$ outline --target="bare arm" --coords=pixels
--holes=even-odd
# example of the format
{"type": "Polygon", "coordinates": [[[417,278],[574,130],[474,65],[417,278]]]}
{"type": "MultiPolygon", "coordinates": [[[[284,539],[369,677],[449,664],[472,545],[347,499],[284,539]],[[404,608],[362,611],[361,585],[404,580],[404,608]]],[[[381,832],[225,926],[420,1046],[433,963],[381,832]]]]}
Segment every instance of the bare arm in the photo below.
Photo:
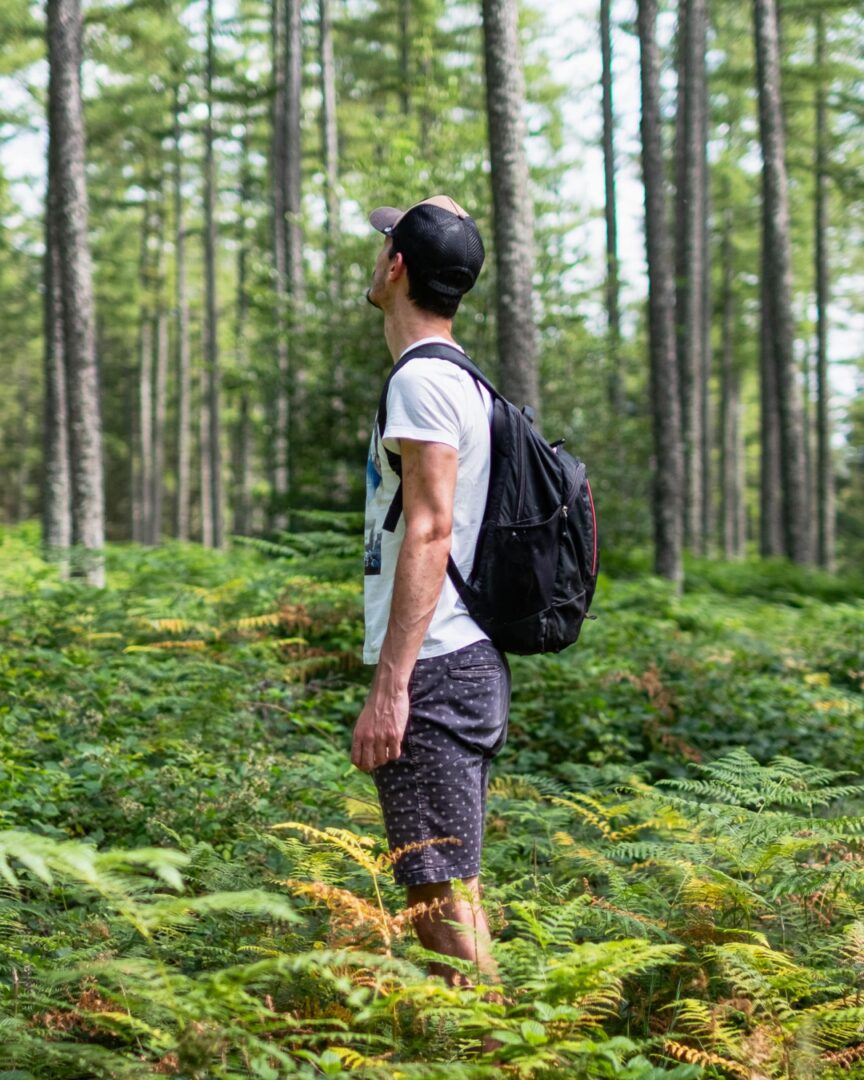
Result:
{"type": "Polygon", "coordinates": [[[453,505],[456,481],[457,450],[444,444],[402,439],[400,443],[402,455],[403,512],[405,520],[405,534],[397,561],[388,626],[369,696],[355,726],[351,761],[365,772],[398,758],[408,717],[408,682],[425,635],[440,597],[451,545],[453,505]]]}

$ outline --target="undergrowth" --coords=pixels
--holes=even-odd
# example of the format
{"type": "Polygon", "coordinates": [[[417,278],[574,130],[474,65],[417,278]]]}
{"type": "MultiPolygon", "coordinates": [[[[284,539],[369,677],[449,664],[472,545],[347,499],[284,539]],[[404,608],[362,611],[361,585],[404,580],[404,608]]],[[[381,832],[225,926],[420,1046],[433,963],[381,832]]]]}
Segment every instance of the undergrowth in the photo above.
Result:
{"type": "Polygon", "coordinates": [[[31,526],[0,534],[0,1078],[152,1077],[621,1077],[630,1080],[864,1076],[864,800],[858,783],[864,740],[864,608],[851,589],[782,565],[695,566],[683,598],[654,578],[601,579],[592,622],[577,647],[558,657],[515,659],[511,732],[490,791],[484,882],[504,1000],[466,966],[467,987],[452,989],[425,974],[426,961],[392,879],[373,784],[349,763],[350,733],[369,679],[360,663],[360,552],[351,532],[311,520],[316,532],[236,545],[226,556],[189,545],[109,549],[107,590],[91,591],[42,562],[31,526]],[[492,1033],[502,1045],[482,1055],[481,1037],[492,1033]]]}

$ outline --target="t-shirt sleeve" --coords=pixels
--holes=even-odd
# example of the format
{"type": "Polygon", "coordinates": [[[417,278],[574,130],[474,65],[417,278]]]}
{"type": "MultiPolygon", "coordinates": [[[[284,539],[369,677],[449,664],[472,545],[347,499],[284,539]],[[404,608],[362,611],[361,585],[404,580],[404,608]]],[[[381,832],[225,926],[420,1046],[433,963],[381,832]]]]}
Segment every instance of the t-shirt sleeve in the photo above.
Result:
{"type": "Polygon", "coordinates": [[[458,367],[445,361],[417,359],[405,366],[394,376],[390,384],[387,401],[387,422],[383,437],[385,448],[399,453],[398,439],[404,438],[427,442],[439,442],[459,450],[461,424],[459,402],[463,392],[458,367]]]}

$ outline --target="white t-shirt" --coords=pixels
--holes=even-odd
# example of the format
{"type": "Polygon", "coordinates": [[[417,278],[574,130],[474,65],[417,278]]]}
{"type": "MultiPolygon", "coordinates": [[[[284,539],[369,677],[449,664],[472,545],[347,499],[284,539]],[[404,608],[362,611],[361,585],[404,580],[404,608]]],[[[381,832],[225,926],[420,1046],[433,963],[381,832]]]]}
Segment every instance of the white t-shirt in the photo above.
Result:
{"type": "MultiPolygon", "coordinates": [[[[407,363],[391,380],[387,400],[387,419],[382,448],[376,421],[373,431],[368,456],[364,570],[365,618],[364,663],[377,663],[389,620],[395,568],[406,527],[402,514],[393,533],[381,529],[400,482],[389,464],[384,449],[400,454],[399,439],[444,443],[458,450],[457,480],[454,499],[451,555],[464,578],[470,573],[488,490],[490,467],[490,426],[492,403],[489,393],[465,371],[449,361],[418,356],[407,363]]],[[[471,618],[448,576],[417,658],[441,656],[488,637],[471,618]]],[[[414,342],[409,349],[431,342],[447,340],[433,337],[414,342]]]]}

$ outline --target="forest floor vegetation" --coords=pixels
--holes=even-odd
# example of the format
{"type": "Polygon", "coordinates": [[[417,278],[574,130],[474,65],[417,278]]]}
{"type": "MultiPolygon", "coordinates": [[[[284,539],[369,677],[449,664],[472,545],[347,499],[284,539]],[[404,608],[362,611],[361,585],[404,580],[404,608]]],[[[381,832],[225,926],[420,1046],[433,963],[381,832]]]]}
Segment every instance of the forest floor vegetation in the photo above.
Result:
{"type": "Polygon", "coordinates": [[[285,536],[281,543],[237,542],[227,554],[187,545],[109,547],[104,591],[65,581],[40,556],[34,525],[0,532],[0,1078],[253,1077],[618,1077],[624,1080],[864,1076],[864,608],[856,583],[782,564],[692,562],[684,596],[632,564],[601,577],[590,623],[576,647],[556,657],[515,658],[510,736],[491,785],[483,881],[502,984],[494,994],[466,963],[464,988],[430,977],[392,875],[372,780],[349,764],[351,728],[365,697],[370,672],[361,666],[361,553],[352,531],[333,527],[285,536]],[[500,1045],[484,1055],[488,1035],[500,1045]]]}

